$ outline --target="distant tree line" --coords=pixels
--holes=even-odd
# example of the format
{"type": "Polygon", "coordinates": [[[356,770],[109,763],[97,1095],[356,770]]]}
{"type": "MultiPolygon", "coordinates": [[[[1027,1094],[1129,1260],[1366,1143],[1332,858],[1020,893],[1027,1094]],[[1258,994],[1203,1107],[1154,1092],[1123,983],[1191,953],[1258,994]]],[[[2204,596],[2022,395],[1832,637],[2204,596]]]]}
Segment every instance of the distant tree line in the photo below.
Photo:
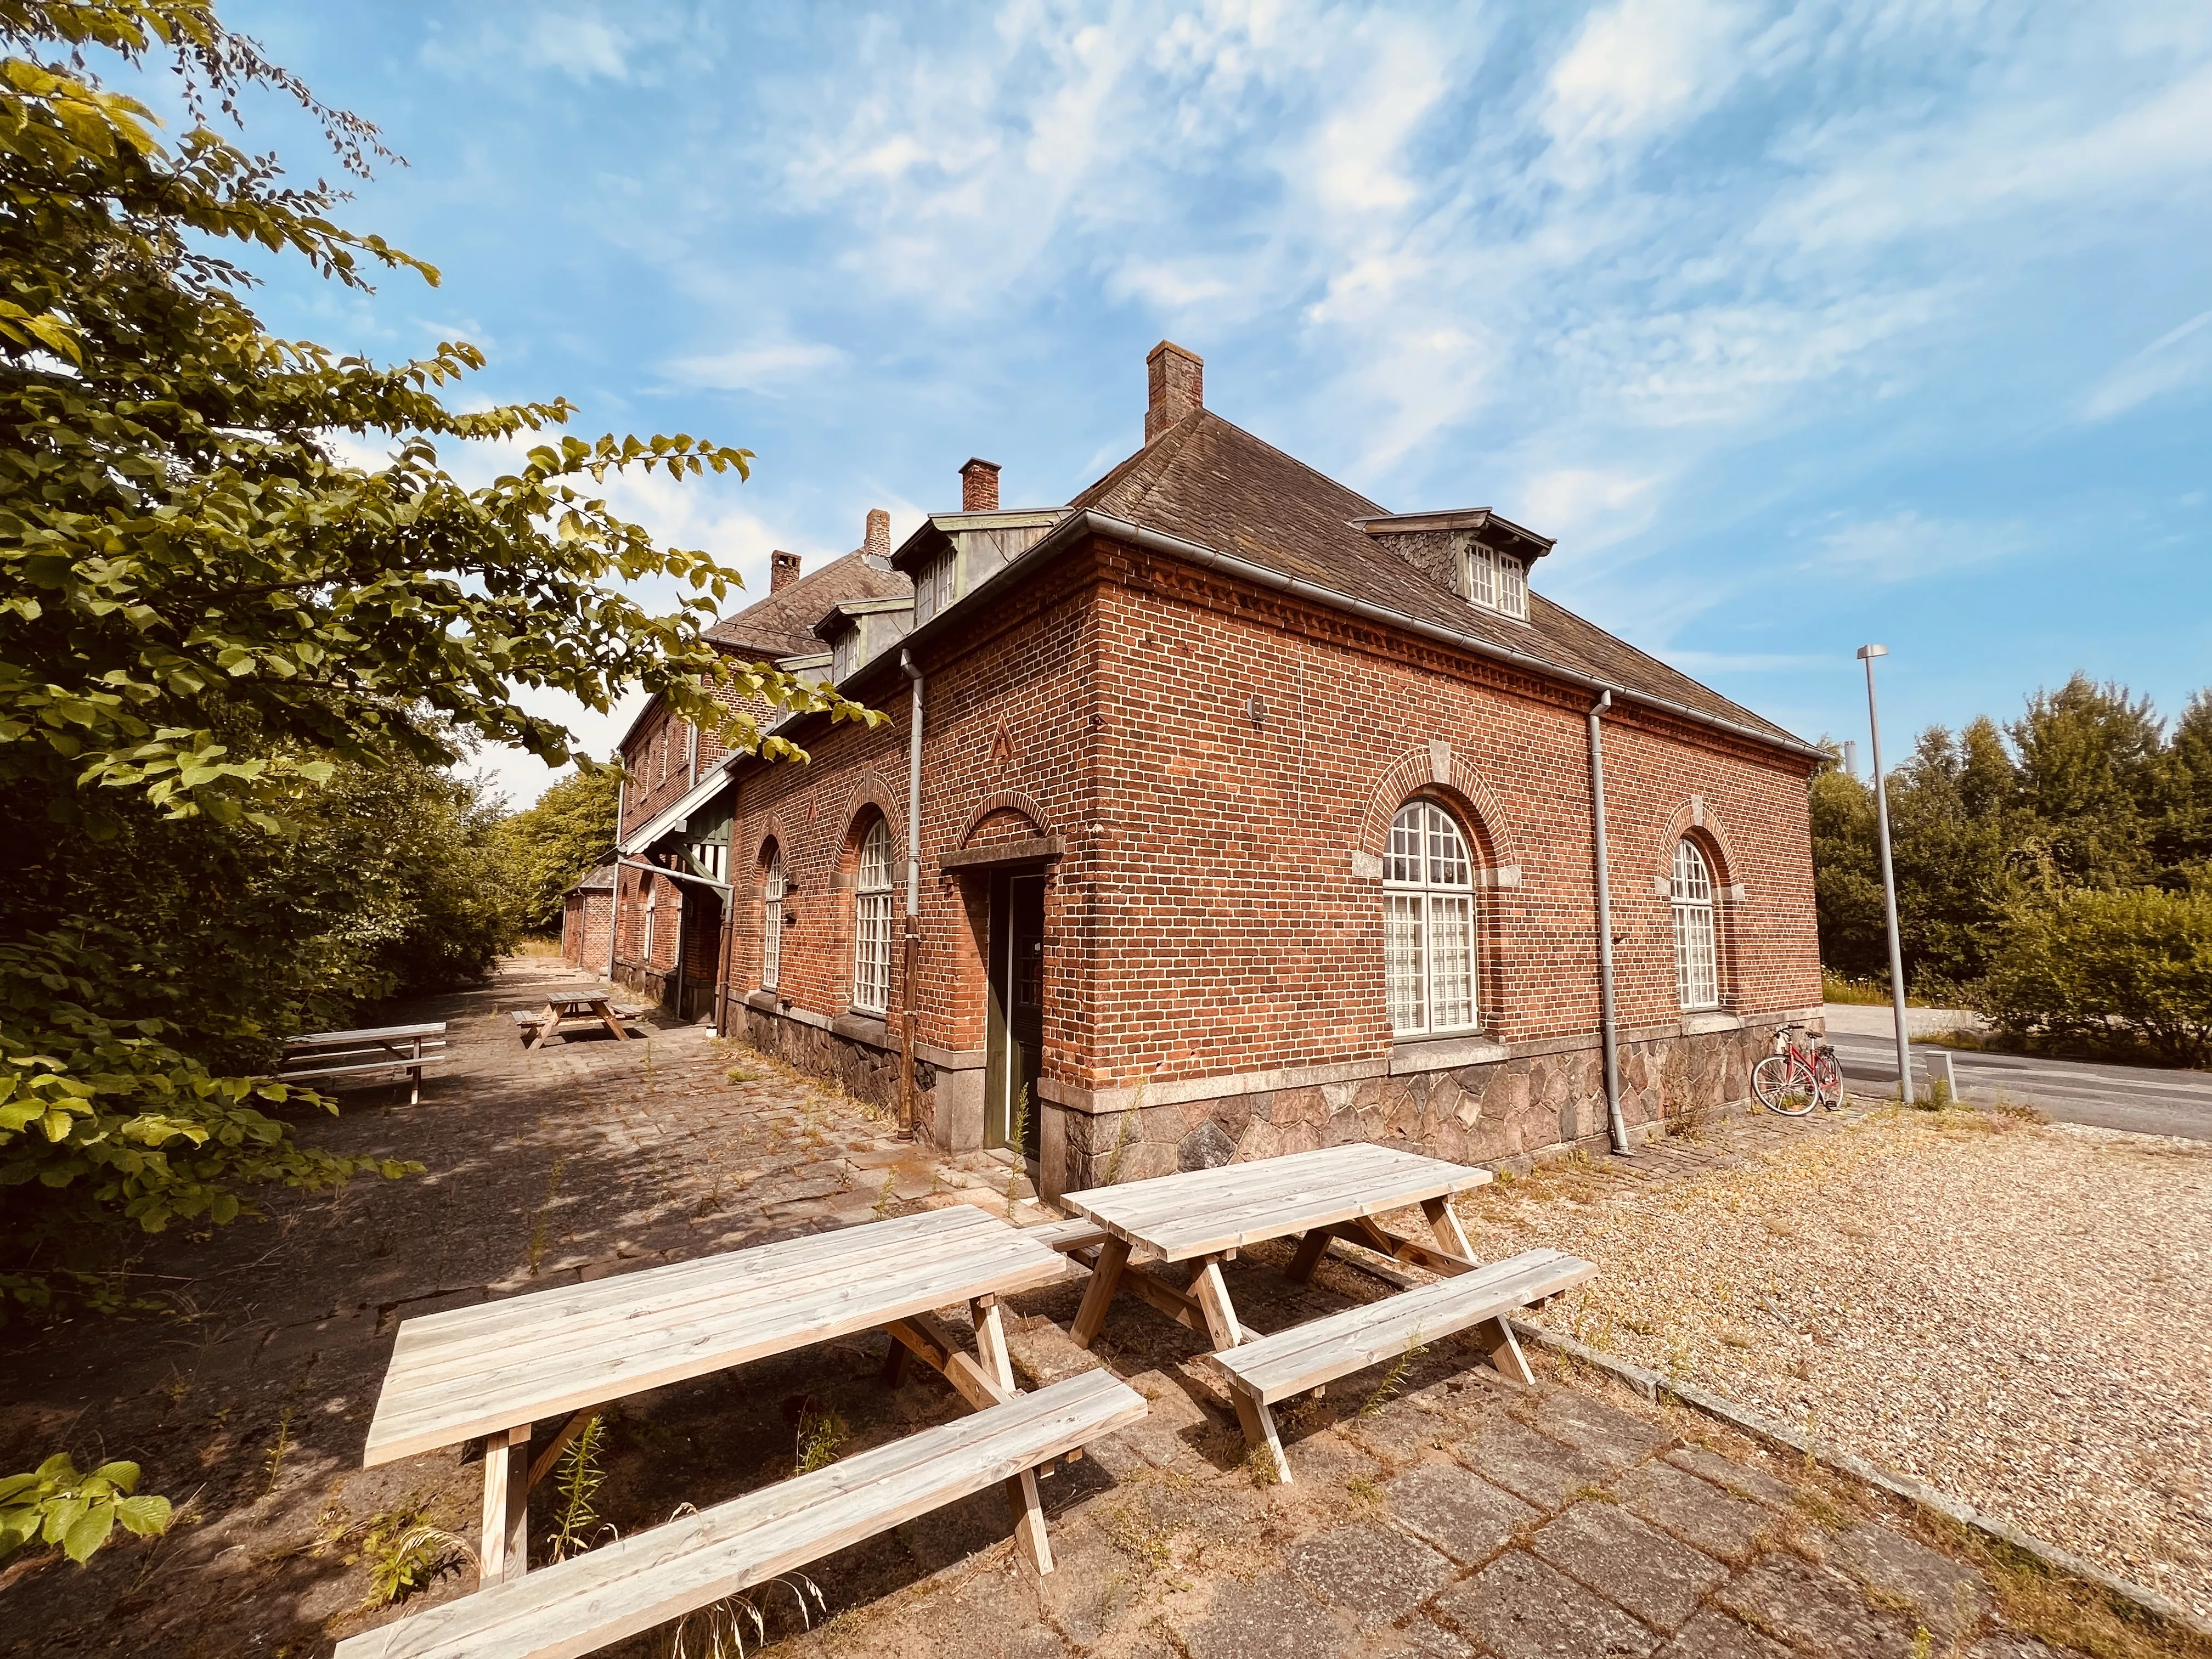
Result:
{"type": "MultiPolygon", "coordinates": [[[[2057,690],[2036,693],[2019,718],[2004,724],[1980,716],[1959,731],[1931,726],[1888,781],[1900,938],[1908,987],[1916,997],[1981,1007],[2013,1038],[2087,1051],[2132,1052],[2179,1064],[2212,1064],[2212,691],[2199,691],[2169,729],[2147,698],[2077,676],[2057,690]]],[[[1812,781],[1811,811],[1821,959],[1830,973],[1887,984],[1887,951],[1873,787],[1831,763],[1812,781]]]]}

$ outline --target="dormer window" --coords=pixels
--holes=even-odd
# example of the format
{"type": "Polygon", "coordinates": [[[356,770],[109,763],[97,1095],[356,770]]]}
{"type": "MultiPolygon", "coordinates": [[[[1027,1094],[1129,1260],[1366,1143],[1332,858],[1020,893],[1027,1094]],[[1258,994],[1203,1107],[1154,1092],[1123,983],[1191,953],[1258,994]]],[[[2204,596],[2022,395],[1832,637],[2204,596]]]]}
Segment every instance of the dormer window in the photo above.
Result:
{"type": "Polygon", "coordinates": [[[916,588],[917,623],[927,622],[950,607],[956,599],[956,562],[954,551],[947,549],[929,561],[921,569],[916,588]]]}
{"type": "Polygon", "coordinates": [[[847,680],[854,671],[860,629],[857,626],[847,628],[840,633],[833,644],[832,659],[832,682],[841,684],[847,680]]]}
{"type": "Polygon", "coordinates": [[[1524,621],[1528,615],[1528,591],[1525,566],[1521,559],[1475,542],[1467,549],[1467,590],[1469,599],[1480,605],[1524,621]]]}

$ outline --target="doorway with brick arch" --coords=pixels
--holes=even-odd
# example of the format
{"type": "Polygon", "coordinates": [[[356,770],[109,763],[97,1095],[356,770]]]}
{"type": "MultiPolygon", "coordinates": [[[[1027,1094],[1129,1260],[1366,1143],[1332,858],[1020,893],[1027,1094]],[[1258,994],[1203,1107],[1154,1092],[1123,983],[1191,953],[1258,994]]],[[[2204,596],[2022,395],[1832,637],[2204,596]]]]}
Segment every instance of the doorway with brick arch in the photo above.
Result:
{"type": "Polygon", "coordinates": [[[1037,1088],[1042,1069],[1045,973],[1044,874],[1041,872],[999,872],[993,877],[990,911],[984,1139],[987,1148],[1018,1147],[1022,1157],[1034,1165],[1040,1154],[1042,1107],[1037,1088]]]}

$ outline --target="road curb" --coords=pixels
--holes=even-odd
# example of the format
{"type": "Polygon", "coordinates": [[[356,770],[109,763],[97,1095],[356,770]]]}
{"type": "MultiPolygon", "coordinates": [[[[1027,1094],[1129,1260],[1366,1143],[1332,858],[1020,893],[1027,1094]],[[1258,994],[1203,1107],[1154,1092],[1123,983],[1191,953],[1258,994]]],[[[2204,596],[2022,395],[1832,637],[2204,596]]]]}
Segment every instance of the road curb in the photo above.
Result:
{"type": "Polygon", "coordinates": [[[1825,1449],[1811,1437],[1785,1424],[1692,1385],[1594,1351],[1577,1341],[1521,1320],[1509,1322],[1519,1339],[1604,1372],[1656,1404],[1670,1399],[1722,1422],[1767,1445],[1812,1461],[1996,1540],[2033,1558],[2048,1569],[2094,1585],[2112,1598],[2182,1630],[2212,1640],[2212,1626],[2162,1594],[2119,1577],[2090,1562],[1920,1481],[1886,1471],[1850,1453],[1825,1449]]]}

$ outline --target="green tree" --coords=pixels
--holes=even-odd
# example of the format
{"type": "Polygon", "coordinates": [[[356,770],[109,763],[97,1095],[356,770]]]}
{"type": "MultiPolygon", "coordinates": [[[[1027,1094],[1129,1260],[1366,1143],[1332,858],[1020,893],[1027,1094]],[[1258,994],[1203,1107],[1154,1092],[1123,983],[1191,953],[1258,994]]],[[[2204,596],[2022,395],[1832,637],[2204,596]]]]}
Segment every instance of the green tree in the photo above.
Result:
{"type": "Polygon", "coordinates": [[[498,830],[501,850],[521,927],[533,932],[557,931],[562,923],[564,893],[582,876],[615,856],[621,772],[612,765],[580,769],[550,785],[534,805],[507,819],[498,830]]]}
{"type": "Polygon", "coordinates": [[[1902,950],[1914,994],[1952,995],[1984,974],[2015,883],[2011,864],[2015,824],[2014,770],[1995,722],[1979,717],[1957,735],[1939,726],[1923,732],[1913,754],[1891,780],[1892,836],[1902,950]]]}
{"type": "Polygon", "coordinates": [[[2100,686],[2078,673],[2056,692],[2036,692],[2021,719],[2006,728],[2018,757],[2018,801],[2028,821],[2027,841],[2063,884],[2126,887],[2146,884],[2154,875],[2153,836],[2164,804],[2165,766],[2161,726],[2148,697],[2131,699],[2126,688],[2113,684],[2100,686]]]}
{"type": "Polygon", "coordinates": [[[1886,922],[1877,852],[1874,795],[1870,787],[1841,769],[1832,754],[1810,781],[1810,814],[1819,944],[1823,966],[1853,978],[1887,977],[1886,922]]]}
{"type": "MultiPolygon", "coordinates": [[[[424,933],[376,921],[378,898],[341,915],[315,909],[319,852],[279,844],[348,835],[346,795],[384,774],[416,811],[427,769],[453,766],[473,742],[514,744],[557,766],[571,758],[567,730],[521,706],[521,693],[550,687],[600,711],[638,685],[739,749],[796,757],[732,704],[824,709],[838,719],[879,718],[765,666],[728,664],[700,635],[737,577],[704,553],[662,547],[597,494],[611,471],[748,472],[749,453],[690,436],[546,438],[513,471],[472,489],[444,471],[440,446],[548,432],[574,412],[560,399],[460,412],[443,401],[483,358],[457,342],[420,361],[386,367],[268,334],[246,301],[252,279],[222,253],[226,244],[298,256],[330,280],[360,289],[376,268],[436,282],[429,265],[333,222],[337,191],[296,185],[207,124],[210,100],[230,119],[255,91],[295,100],[356,175],[385,154],[366,121],[325,107],[198,0],[0,0],[0,826],[45,852],[44,866],[0,894],[0,1182],[42,1218],[9,1237],[19,1255],[5,1286],[34,1302],[54,1288],[35,1251],[82,1252],[107,1217],[157,1230],[176,1215],[230,1220],[252,1182],[328,1184],[363,1167],[297,1144],[273,1109],[289,1092],[249,1074],[343,963],[368,961],[355,994],[460,970],[494,925],[445,888],[424,933]],[[166,144],[144,106],[104,87],[91,65],[104,54],[138,69],[173,56],[196,125],[166,144]],[[297,900],[273,939],[301,942],[277,996],[242,981],[272,951],[247,933],[297,900]],[[684,592],[672,615],[651,614],[627,590],[665,578],[684,592]],[[354,465],[330,441],[343,431],[389,453],[383,465],[354,465]],[[181,902],[179,888],[228,874],[234,889],[181,902]]],[[[410,854],[447,868],[482,830],[460,824],[449,845],[410,854]]]]}
{"type": "Polygon", "coordinates": [[[2016,908],[1984,990],[1984,1004],[2002,1029],[2023,1036],[2105,1049],[2121,1038],[2171,1065],[2212,1066],[2212,890],[2179,895],[2155,889],[2077,889],[2026,902],[2016,908]]]}

